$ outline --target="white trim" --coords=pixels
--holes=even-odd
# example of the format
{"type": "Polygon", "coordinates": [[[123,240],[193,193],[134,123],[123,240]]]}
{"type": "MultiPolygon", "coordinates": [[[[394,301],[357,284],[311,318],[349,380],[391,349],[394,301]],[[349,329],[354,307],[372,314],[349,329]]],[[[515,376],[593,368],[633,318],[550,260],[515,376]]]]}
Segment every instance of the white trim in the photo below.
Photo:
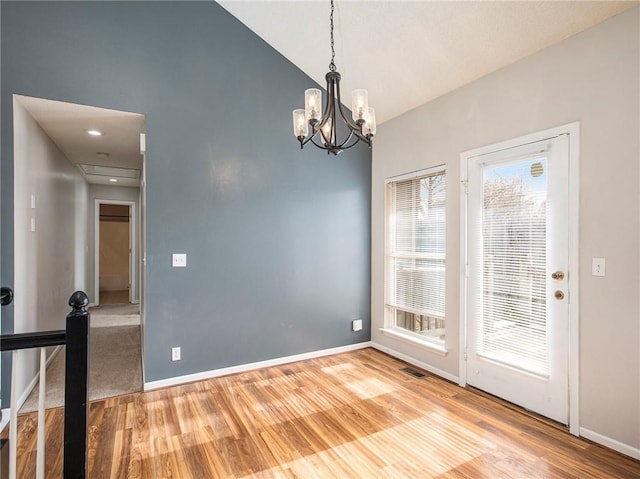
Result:
{"type": "Polygon", "coordinates": [[[146,287],[146,243],[147,239],[146,228],[146,151],[146,134],[142,133],[141,140],[145,144],[140,147],[145,150],[141,152],[142,158],[142,164],[141,179],[139,191],[139,228],[138,232],[139,256],[138,293],[138,298],[140,317],[141,362],[141,368],[142,382],[144,385],[146,376],[145,355],[145,323],[146,305],[145,301],[146,287]]]}
{"type": "Polygon", "coordinates": [[[579,388],[580,382],[579,341],[580,337],[579,308],[579,199],[580,121],[570,123],[468,151],[460,153],[461,189],[461,229],[460,233],[461,249],[460,340],[459,375],[460,379],[459,386],[466,386],[467,380],[465,351],[466,353],[467,319],[466,301],[467,297],[466,267],[467,263],[467,198],[465,185],[468,180],[467,164],[469,159],[475,157],[520,146],[526,144],[553,138],[565,134],[569,134],[569,222],[570,268],[571,280],[569,284],[569,364],[568,368],[569,396],[569,430],[572,435],[578,436],[581,430],[579,423],[580,417],[580,403],[579,388]]]}
{"type": "Polygon", "coordinates": [[[588,429],[579,427],[580,436],[587,439],[635,459],[640,460],[640,448],[636,448],[588,429]]]}
{"type": "Polygon", "coordinates": [[[468,264],[467,238],[468,190],[468,163],[466,158],[461,153],[460,178],[461,185],[460,192],[460,203],[461,207],[460,224],[460,270],[459,319],[459,377],[458,386],[465,387],[467,383],[467,370],[466,366],[467,354],[467,286],[468,264]]]}
{"type": "Polygon", "coordinates": [[[45,469],[45,411],[46,389],[46,371],[47,367],[46,348],[40,348],[40,366],[39,373],[40,377],[38,393],[37,426],[36,457],[36,479],[44,479],[45,469]]]}
{"type": "Polygon", "coordinates": [[[462,152],[460,156],[464,161],[491,153],[495,153],[525,145],[532,143],[537,143],[552,139],[563,134],[577,135],[579,131],[579,126],[580,122],[576,121],[571,123],[521,136],[504,141],[488,145],[478,148],[462,152]]]}
{"type": "MultiPolygon", "coordinates": [[[[414,259],[419,258],[443,260],[445,265],[441,267],[445,274],[445,284],[447,271],[446,262],[447,252],[443,253],[391,253],[391,243],[390,238],[395,235],[395,231],[390,231],[395,225],[390,222],[390,211],[396,211],[395,196],[388,191],[397,183],[417,178],[426,178],[441,175],[445,180],[445,211],[447,202],[446,197],[446,177],[448,172],[446,164],[440,164],[407,173],[385,178],[384,247],[385,251],[384,260],[384,297],[383,328],[378,329],[383,333],[400,340],[429,349],[442,355],[448,354],[446,347],[427,340],[422,340],[418,337],[410,334],[405,335],[396,330],[396,310],[401,310],[413,313],[435,317],[446,320],[447,313],[442,316],[431,312],[414,310],[398,306],[390,300],[391,269],[390,258],[401,258],[414,259]]],[[[445,285],[445,300],[446,298],[446,283],[445,285]]],[[[445,224],[446,222],[446,210],[445,212],[445,224]]],[[[446,333],[446,322],[444,328],[446,333]]]]}
{"type": "Polygon", "coordinates": [[[161,388],[197,381],[255,370],[270,367],[277,366],[289,363],[311,359],[363,349],[372,346],[370,341],[339,347],[315,351],[289,356],[235,366],[212,370],[149,382],[144,384],[144,391],[148,391],[161,388]]]}
{"type": "Polygon", "coordinates": [[[455,383],[459,383],[459,377],[434,367],[428,364],[418,360],[408,355],[396,351],[380,344],[372,342],[371,347],[403,361],[418,367],[438,376],[455,383]]]}
{"type": "Polygon", "coordinates": [[[137,251],[136,245],[137,239],[137,231],[135,227],[136,217],[136,201],[129,201],[102,199],[95,199],[94,208],[94,306],[100,305],[99,294],[99,280],[100,228],[100,204],[121,205],[129,205],[130,219],[129,223],[130,233],[129,232],[131,255],[130,253],[129,276],[129,291],[130,295],[129,300],[131,302],[135,296],[136,263],[137,251]]]}
{"type": "Polygon", "coordinates": [[[579,268],[580,261],[579,250],[579,191],[580,177],[579,173],[580,159],[580,122],[575,122],[565,126],[569,134],[569,243],[570,250],[569,265],[571,275],[569,305],[569,362],[568,366],[569,382],[569,430],[572,435],[578,436],[580,432],[580,365],[579,361],[580,353],[580,316],[579,307],[580,303],[579,268]]]}
{"type": "Polygon", "coordinates": [[[404,333],[395,329],[387,328],[379,328],[378,330],[383,334],[412,345],[415,346],[426,349],[442,356],[446,356],[449,352],[445,345],[441,345],[436,343],[409,333],[404,333]]]}
{"type": "Polygon", "coordinates": [[[407,173],[389,177],[385,179],[385,185],[397,182],[415,178],[422,177],[434,176],[441,171],[446,173],[446,164],[442,164],[436,165],[407,173]]]}

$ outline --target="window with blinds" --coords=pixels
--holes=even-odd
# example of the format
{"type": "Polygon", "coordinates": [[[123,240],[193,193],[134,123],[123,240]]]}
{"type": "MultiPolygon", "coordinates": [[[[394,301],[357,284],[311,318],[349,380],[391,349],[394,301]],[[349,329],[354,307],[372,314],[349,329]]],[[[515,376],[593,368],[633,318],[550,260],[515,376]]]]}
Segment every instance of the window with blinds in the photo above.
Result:
{"type": "Polygon", "coordinates": [[[446,230],[445,218],[446,180],[444,167],[421,172],[418,176],[391,181],[387,185],[387,255],[386,260],[387,282],[387,311],[391,316],[389,323],[395,327],[443,344],[445,337],[445,276],[446,230]]]}
{"type": "Polygon", "coordinates": [[[545,158],[535,158],[493,165],[483,167],[482,236],[482,295],[480,321],[477,350],[479,355],[535,374],[548,375],[546,280],[547,166],[545,158]]]}

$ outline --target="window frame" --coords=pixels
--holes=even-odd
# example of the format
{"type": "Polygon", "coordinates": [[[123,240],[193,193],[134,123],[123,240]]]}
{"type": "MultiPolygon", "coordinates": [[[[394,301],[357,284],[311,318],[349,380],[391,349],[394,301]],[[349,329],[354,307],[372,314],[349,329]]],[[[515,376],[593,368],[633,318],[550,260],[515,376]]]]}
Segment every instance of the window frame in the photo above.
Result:
{"type": "Polygon", "coordinates": [[[443,261],[444,273],[444,285],[442,302],[446,305],[446,226],[447,222],[446,215],[447,191],[446,181],[447,175],[446,165],[442,164],[432,167],[388,178],[385,181],[385,228],[384,279],[384,327],[379,330],[384,334],[411,344],[421,346],[446,356],[448,350],[446,346],[446,310],[443,318],[445,334],[443,339],[432,338],[396,325],[397,311],[414,312],[399,308],[391,304],[391,294],[394,280],[392,272],[392,259],[404,253],[392,253],[392,246],[396,229],[396,223],[393,218],[397,208],[395,195],[393,193],[393,185],[404,181],[425,178],[431,176],[443,175],[445,179],[444,203],[445,213],[445,253],[434,253],[430,255],[443,261]]]}

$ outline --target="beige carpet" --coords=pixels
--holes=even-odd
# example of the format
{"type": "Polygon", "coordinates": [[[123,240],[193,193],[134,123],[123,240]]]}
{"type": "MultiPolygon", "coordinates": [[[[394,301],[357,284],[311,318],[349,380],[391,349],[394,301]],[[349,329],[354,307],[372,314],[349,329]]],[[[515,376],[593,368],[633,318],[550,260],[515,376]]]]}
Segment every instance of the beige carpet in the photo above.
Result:
{"type": "MultiPolygon", "coordinates": [[[[90,336],[90,362],[89,395],[90,400],[101,399],[130,393],[142,390],[141,349],[140,327],[138,315],[138,325],[127,325],[94,327],[94,318],[93,313],[91,319],[92,325],[90,336]]],[[[61,407],[64,402],[64,382],[65,352],[63,347],[47,368],[45,408],[61,407]]],[[[38,384],[18,412],[25,413],[37,410],[38,400],[38,384]]]]}

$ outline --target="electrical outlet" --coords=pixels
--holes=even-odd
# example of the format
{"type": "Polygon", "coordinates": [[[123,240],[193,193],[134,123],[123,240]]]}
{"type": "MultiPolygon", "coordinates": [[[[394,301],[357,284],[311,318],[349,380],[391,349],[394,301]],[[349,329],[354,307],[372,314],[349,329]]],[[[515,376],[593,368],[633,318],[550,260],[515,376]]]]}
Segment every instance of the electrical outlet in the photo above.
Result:
{"type": "Polygon", "coordinates": [[[605,276],[605,258],[592,258],[592,275],[595,276],[605,276]]]}
{"type": "Polygon", "coordinates": [[[172,357],[172,361],[177,361],[181,360],[181,348],[179,347],[172,347],[171,351],[172,357]]]}
{"type": "Polygon", "coordinates": [[[172,267],[186,267],[187,265],[187,255],[185,254],[178,254],[174,253],[173,255],[172,253],[172,267]]]}
{"type": "Polygon", "coordinates": [[[362,320],[353,320],[352,323],[352,331],[354,331],[354,332],[362,330],[362,320]]]}

